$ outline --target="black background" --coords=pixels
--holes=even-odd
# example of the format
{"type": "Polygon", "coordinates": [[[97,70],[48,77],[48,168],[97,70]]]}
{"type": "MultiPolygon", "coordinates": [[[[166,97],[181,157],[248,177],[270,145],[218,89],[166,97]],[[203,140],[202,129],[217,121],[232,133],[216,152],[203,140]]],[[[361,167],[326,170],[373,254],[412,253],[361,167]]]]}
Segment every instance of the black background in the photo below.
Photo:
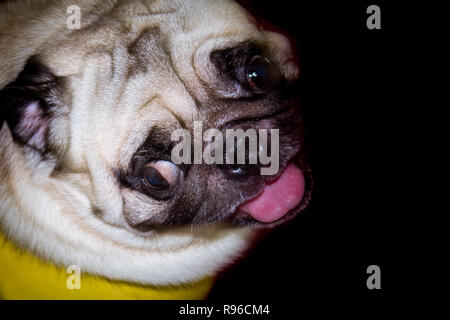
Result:
{"type": "Polygon", "coordinates": [[[332,2],[260,1],[245,1],[257,15],[286,31],[296,42],[301,70],[301,87],[300,92],[306,128],[306,146],[314,177],[313,199],[310,207],[288,225],[280,228],[267,237],[244,259],[219,278],[209,297],[213,301],[275,302],[287,309],[296,310],[313,301],[339,302],[341,306],[362,303],[372,304],[374,308],[399,286],[398,265],[394,261],[402,255],[399,239],[397,217],[400,208],[395,204],[396,192],[395,160],[392,156],[398,146],[392,141],[398,109],[392,94],[399,85],[395,73],[397,60],[395,46],[397,41],[394,23],[397,12],[383,2],[359,2],[337,1],[332,2]],[[370,30],[366,28],[367,6],[377,4],[381,9],[381,30],[370,30]],[[368,290],[366,286],[367,267],[374,264],[381,268],[381,290],[368,290]]]}

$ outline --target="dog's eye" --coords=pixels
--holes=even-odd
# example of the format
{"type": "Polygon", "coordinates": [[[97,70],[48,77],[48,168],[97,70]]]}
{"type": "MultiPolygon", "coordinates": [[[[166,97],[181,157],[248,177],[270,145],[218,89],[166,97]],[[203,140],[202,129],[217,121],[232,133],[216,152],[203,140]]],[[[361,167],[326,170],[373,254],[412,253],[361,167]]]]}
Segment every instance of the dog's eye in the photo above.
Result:
{"type": "Polygon", "coordinates": [[[246,67],[246,79],[248,83],[252,90],[257,91],[262,91],[266,90],[271,89],[277,86],[280,81],[282,76],[278,69],[272,63],[268,58],[258,55],[254,55],[249,61],[246,67]]]}
{"type": "Polygon", "coordinates": [[[149,188],[159,190],[165,190],[170,188],[176,185],[180,182],[181,176],[181,170],[174,164],[170,162],[166,161],[154,161],[146,164],[142,169],[142,177],[145,183],[149,188]]]}

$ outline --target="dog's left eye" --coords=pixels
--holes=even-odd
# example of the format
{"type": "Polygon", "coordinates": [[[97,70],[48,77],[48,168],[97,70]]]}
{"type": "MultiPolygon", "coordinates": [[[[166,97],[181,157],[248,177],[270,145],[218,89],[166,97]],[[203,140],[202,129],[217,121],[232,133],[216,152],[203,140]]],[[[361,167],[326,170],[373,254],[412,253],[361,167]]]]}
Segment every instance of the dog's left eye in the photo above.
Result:
{"type": "Polygon", "coordinates": [[[144,181],[145,185],[151,189],[156,190],[166,190],[171,188],[177,185],[180,181],[182,177],[182,173],[180,169],[174,164],[168,161],[155,161],[145,164],[141,170],[141,175],[144,181]]]}
{"type": "Polygon", "coordinates": [[[253,91],[262,91],[272,89],[276,87],[282,79],[282,75],[279,71],[268,58],[258,55],[254,55],[249,61],[247,65],[245,70],[247,82],[253,91]]]}

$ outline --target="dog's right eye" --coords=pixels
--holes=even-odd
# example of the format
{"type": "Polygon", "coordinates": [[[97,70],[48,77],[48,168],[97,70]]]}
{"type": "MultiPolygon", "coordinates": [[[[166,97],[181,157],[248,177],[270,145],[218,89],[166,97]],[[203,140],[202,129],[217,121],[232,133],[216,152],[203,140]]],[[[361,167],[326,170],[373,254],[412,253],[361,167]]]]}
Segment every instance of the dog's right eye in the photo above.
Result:
{"type": "Polygon", "coordinates": [[[281,74],[274,64],[267,58],[259,55],[256,55],[251,58],[246,67],[245,72],[246,79],[248,84],[253,91],[262,91],[269,90],[274,88],[278,85],[281,80],[282,76],[281,74]]]}
{"type": "Polygon", "coordinates": [[[168,161],[154,161],[148,163],[142,167],[141,171],[141,175],[145,185],[149,188],[155,190],[166,190],[170,189],[179,184],[182,178],[182,173],[180,169],[174,164],[168,161]]]}

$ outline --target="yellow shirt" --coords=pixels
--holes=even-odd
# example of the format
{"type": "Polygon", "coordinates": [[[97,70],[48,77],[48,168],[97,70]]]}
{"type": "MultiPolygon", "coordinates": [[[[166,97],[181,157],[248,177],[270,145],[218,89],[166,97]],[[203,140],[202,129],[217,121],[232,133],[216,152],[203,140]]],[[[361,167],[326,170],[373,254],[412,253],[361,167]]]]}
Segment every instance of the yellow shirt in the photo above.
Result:
{"type": "Polygon", "coordinates": [[[192,300],[205,298],[212,286],[213,278],[207,278],[194,284],[175,286],[147,286],[118,281],[113,281],[100,277],[81,273],[80,284],[80,289],[69,289],[67,285],[68,278],[72,275],[64,269],[43,261],[31,254],[20,249],[6,239],[0,231],[0,299],[101,299],[114,299],[127,300],[131,299],[162,300],[183,299],[192,300]]]}

